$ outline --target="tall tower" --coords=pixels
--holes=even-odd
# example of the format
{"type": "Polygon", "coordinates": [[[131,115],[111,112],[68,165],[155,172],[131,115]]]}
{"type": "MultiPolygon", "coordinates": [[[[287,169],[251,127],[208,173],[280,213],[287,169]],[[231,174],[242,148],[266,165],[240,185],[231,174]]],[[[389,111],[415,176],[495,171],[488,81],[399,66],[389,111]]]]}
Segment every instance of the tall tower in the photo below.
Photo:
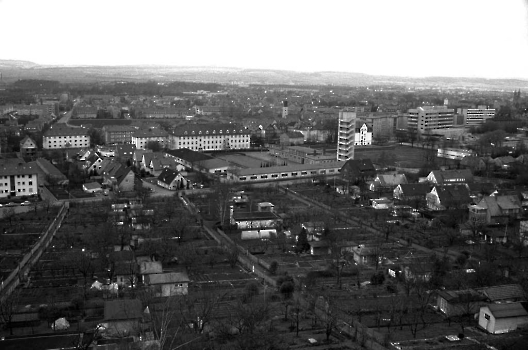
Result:
{"type": "Polygon", "coordinates": [[[338,161],[345,161],[350,159],[354,159],[354,142],[355,134],[356,116],[356,112],[351,111],[346,109],[339,112],[338,133],[337,158],[338,161]]]}
{"type": "Polygon", "coordinates": [[[286,118],[288,115],[288,101],[286,100],[283,101],[282,114],[282,118],[286,118]]]}

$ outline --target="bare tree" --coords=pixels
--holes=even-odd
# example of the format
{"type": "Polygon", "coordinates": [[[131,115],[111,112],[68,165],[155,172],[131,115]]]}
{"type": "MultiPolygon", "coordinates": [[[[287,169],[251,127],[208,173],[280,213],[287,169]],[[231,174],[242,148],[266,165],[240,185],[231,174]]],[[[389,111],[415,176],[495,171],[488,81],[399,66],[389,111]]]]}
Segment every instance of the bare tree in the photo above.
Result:
{"type": "Polygon", "coordinates": [[[3,322],[7,327],[9,329],[10,335],[13,335],[13,329],[12,324],[13,318],[17,311],[19,304],[21,300],[21,293],[22,295],[21,289],[16,289],[6,296],[0,299],[0,317],[3,322]]]}

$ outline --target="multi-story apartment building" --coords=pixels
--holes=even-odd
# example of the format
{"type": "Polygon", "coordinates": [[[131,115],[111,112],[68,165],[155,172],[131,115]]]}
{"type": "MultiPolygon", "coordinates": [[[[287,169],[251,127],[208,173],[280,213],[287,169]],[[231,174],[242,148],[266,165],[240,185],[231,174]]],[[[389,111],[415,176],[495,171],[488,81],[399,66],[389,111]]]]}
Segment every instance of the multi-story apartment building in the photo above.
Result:
{"type": "Polygon", "coordinates": [[[137,129],[131,126],[127,125],[107,125],[103,127],[103,131],[105,139],[106,144],[117,144],[132,143],[132,135],[137,129]]]}
{"type": "Polygon", "coordinates": [[[38,192],[38,167],[35,163],[31,165],[17,162],[9,162],[5,160],[0,160],[0,198],[8,198],[12,197],[36,195],[38,192]]]}
{"type": "Polygon", "coordinates": [[[372,127],[372,133],[373,137],[382,138],[389,138],[393,136],[397,127],[397,123],[398,115],[394,113],[374,112],[364,115],[358,115],[357,118],[360,121],[372,127]]]}
{"type": "Polygon", "coordinates": [[[73,114],[75,118],[84,119],[94,119],[97,117],[98,109],[97,107],[89,106],[84,106],[80,107],[75,107],[73,114]]]}
{"type": "Polygon", "coordinates": [[[47,130],[43,136],[43,149],[77,148],[90,147],[90,137],[88,134],[88,129],[82,127],[80,128],[74,128],[68,127],[60,124],[56,124],[47,130]]]}
{"type": "Polygon", "coordinates": [[[462,115],[464,120],[463,125],[471,126],[483,124],[489,119],[493,118],[496,112],[495,108],[487,108],[489,107],[484,105],[480,105],[476,108],[460,108],[457,110],[457,114],[462,115]]]}
{"type": "Polygon", "coordinates": [[[229,112],[231,108],[226,106],[197,106],[197,105],[193,107],[195,115],[211,115],[216,114],[220,115],[229,114],[229,112]]]}
{"type": "Polygon", "coordinates": [[[433,133],[437,130],[445,129],[453,127],[454,119],[454,109],[450,109],[445,106],[423,106],[415,109],[410,109],[407,114],[407,124],[409,129],[416,130],[419,134],[423,134],[431,132],[433,133]]]}
{"type": "Polygon", "coordinates": [[[169,136],[167,132],[161,129],[155,128],[150,128],[146,130],[137,130],[132,133],[132,138],[131,142],[135,145],[136,149],[146,149],[149,142],[158,142],[162,148],[168,147],[170,143],[169,142],[169,136]]]}
{"type": "Polygon", "coordinates": [[[208,124],[204,125],[185,125],[174,132],[172,136],[171,147],[173,149],[187,148],[196,151],[224,150],[233,149],[246,149],[250,148],[250,136],[251,132],[239,125],[229,124],[208,124]]]}
{"type": "Polygon", "coordinates": [[[338,127],[337,161],[346,161],[350,159],[354,159],[354,143],[355,139],[356,119],[356,112],[349,109],[344,109],[339,112],[338,127]]]}
{"type": "Polygon", "coordinates": [[[364,146],[365,145],[371,145],[372,143],[372,128],[371,128],[364,123],[358,122],[357,123],[355,133],[354,141],[354,145],[364,146]]]}

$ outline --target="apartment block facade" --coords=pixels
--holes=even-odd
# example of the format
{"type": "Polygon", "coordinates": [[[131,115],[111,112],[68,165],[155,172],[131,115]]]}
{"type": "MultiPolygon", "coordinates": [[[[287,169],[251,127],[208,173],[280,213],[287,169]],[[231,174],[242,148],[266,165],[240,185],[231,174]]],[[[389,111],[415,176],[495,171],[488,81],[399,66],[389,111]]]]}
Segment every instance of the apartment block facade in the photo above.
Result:
{"type": "Polygon", "coordinates": [[[480,105],[476,108],[467,108],[457,110],[457,114],[462,115],[464,120],[462,125],[470,126],[474,126],[484,124],[489,119],[493,118],[496,112],[495,108],[487,108],[489,107],[484,105],[480,105]]]}
{"type": "Polygon", "coordinates": [[[21,163],[14,163],[10,162],[8,163],[0,163],[0,198],[6,198],[36,195],[38,192],[38,166],[35,164],[30,165],[21,163]]]}
{"type": "Polygon", "coordinates": [[[90,147],[90,137],[88,134],[88,129],[84,128],[73,128],[56,124],[46,131],[43,137],[43,149],[79,148],[86,147],[90,147]]]}
{"type": "Polygon", "coordinates": [[[172,136],[171,145],[171,149],[178,149],[187,148],[194,151],[208,151],[217,150],[240,149],[250,149],[250,131],[239,125],[229,124],[207,124],[205,125],[185,125],[174,132],[172,136]]]}
{"type": "Polygon", "coordinates": [[[437,130],[446,129],[453,127],[454,119],[454,109],[450,109],[445,106],[423,106],[415,109],[410,109],[407,114],[407,125],[409,129],[415,130],[420,134],[433,133],[437,130]]]}
{"type": "Polygon", "coordinates": [[[139,130],[135,131],[132,135],[132,139],[131,143],[135,145],[136,149],[146,149],[149,142],[158,142],[162,148],[169,147],[169,136],[167,132],[163,130],[154,128],[151,128],[146,130],[139,130]]]}
{"type": "Polygon", "coordinates": [[[109,125],[103,127],[103,130],[106,144],[123,144],[132,142],[132,135],[137,129],[133,127],[128,125],[109,125]]]}

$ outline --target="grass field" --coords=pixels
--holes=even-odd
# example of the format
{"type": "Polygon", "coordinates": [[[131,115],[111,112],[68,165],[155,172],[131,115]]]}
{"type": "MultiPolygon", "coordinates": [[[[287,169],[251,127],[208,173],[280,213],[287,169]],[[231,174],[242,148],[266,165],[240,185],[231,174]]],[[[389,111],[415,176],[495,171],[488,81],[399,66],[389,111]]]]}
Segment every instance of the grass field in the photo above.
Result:
{"type": "Polygon", "coordinates": [[[358,159],[366,158],[370,159],[375,163],[379,161],[383,153],[385,153],[385,165],[414,168],[419,168],[424,165],[426,153],[431,151],[431,150],[415,147],[397,145],[392,149],[374,149],[355,147],[355,158],[358,159]]]}

